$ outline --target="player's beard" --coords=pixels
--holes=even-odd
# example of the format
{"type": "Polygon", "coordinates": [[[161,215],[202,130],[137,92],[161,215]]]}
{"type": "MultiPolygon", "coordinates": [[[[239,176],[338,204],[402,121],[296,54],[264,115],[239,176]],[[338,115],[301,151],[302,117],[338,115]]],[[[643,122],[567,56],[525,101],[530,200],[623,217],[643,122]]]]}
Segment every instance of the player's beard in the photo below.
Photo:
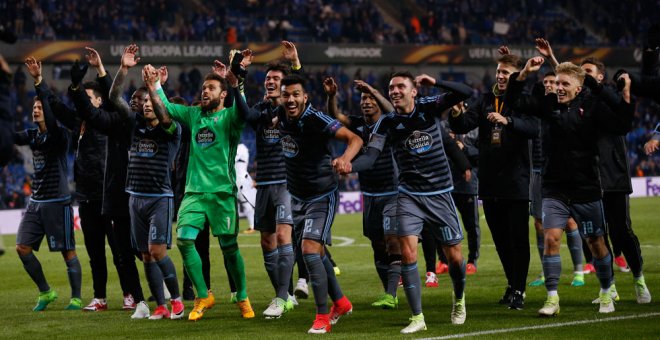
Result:
{"type": "Polygon", "coordinates": [[[202,112],[204,112],[208,113],[213,112],[214,109],[220,106],[222,98],[216,98],[211,100],[210,100],[208,104],[206,105],[201,105],[202,112]]]}

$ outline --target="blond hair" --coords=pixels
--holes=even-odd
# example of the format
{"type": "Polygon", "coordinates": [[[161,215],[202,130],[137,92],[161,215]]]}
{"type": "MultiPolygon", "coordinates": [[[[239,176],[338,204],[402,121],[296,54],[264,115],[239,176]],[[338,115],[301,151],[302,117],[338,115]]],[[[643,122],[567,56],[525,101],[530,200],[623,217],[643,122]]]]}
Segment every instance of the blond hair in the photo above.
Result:
{"type": "Polygon", "coordinates": [[[586,75],[586,73],[581,67],[570,62],[563,62],[556,67],[555,72],[557,75],[561,74],[565,74],[576,78],[581,85],[583,83],[586,75]]]}

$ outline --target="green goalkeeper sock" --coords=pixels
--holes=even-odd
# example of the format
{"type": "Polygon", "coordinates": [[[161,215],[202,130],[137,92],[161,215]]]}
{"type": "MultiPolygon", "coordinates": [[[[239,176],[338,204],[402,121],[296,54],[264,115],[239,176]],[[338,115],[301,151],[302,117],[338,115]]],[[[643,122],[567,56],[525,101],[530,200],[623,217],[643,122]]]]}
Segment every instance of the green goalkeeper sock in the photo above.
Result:
{"type": "Polygon", "coordinates": [[[194,240],[177,239],[177,245],[182,255],[185,269],[197,292],[197,297],[202,298],[208,298],[208,289],[204,280],[202,268],[202,263],[201,258],[195,247],[194,240]]]}
{"type": "Polygon", "coordinates": [[[237,244],[237,236],[223,236],[218,239],[224,256],[226,260],[227,269],[236,285],[237,292],[237,300],[240,301],[247,299],[247,289],[245,271],[244,261],[237,244]]]}

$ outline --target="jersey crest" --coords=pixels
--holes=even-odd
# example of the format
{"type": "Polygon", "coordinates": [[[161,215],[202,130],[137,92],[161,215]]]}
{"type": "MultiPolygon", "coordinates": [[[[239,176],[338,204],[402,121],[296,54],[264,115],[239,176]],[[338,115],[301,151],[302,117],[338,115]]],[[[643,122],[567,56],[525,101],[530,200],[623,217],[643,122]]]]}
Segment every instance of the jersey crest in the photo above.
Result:
{"type": "Polygon", "coordinates": [[[296,157],[299,151],[299,147],[294,139],[294,138],[289,135],[282,137],[281,140],[282,150],[285,157],[290,158],[296,157]]]}

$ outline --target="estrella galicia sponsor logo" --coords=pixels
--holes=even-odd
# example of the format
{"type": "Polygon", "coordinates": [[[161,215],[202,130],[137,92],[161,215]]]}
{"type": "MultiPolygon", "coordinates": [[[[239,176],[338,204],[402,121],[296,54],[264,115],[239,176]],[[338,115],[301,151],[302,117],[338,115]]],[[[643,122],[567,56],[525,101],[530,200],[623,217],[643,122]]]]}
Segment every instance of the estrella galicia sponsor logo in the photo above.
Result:
{"type": "Polygon", "coordinates": [[[280,142],[280,133],[279,129],[269,128],[267,128],[262,130],[262,139],[268,144],[275,144],[279,142],[280,142]]]}
{"type": "Polygon", "coordinates": [[[215,133],[211,130],[207,128],[203,128],[199,130],[198,131],[195,140],[200,147],[207,147],[215,142],[216,138],[216,137],[215,133]]]}
{"type": "Polygon", "coordinates": [[[41,151],[35,150],[33,153],[33,161],[34,169],[35,171],[39,171],[43,169],[45,167],[46,163],[46,155],[45,153],[41,151]]]}
{"type": "Polygon", "coordinates": [[[408,150],[412,153],[417,154],[421,154],[426,152],[430,149],[433,144],[433,139],[431,135],[425,132],[419,131],[414,131],[405,141],[405,145],[408,150]]]}
{"type": "Polygon", "coordinates": [[[287,135],[281,138],[281,143],[284,156],[288,158],[292,158],[296,156],[299,152],[299,148],[293,137],[289,136],[291,135],[287,135]]]}
{"type": "Polygon", "coordinates": [[[133,144],[133,150],[137,156],[141,157],[150,158],[155,156],[158,151],[158,146],[156,142],[152,140],[148,139],[142,139],[137,141],[137,142],[133,144]]]}

